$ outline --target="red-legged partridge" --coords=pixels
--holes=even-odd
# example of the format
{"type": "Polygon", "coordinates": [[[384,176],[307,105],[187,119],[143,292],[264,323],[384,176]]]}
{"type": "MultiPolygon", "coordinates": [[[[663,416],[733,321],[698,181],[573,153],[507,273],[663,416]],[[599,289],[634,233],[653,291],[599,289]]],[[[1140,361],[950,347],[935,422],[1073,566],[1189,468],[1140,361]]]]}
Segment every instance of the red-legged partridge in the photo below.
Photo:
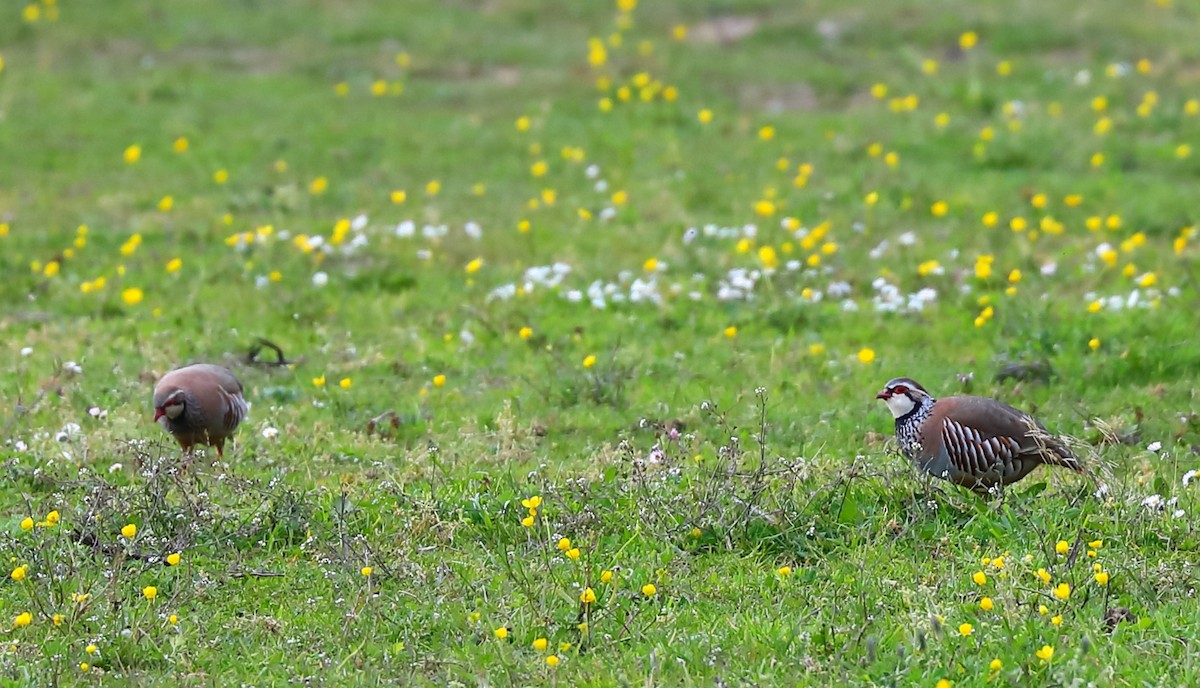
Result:
{"type": "Polygon", "coordinates": [[[979,492],[985,492],[1020,480],[1041,464],[1061,466],[1080,472],[1085,472],[1081,464],[1061,441],[1048,433],[1043,425],[1029,415],[997,400],[971,396],[958,396],[936,399],[922,386],[910,378],[901,377],[890,380],[876,396],[887,404],[895,419],[895,433],[902,452],[920,468],[932,475],[979,492]]]}
{"type": "Polygon", "coordinates": [[[195,445],[208,445],[216,448],[219,456],[223,456],[223,446],[227,438],[232,435],[247,414],[248,407],[243,397],[243,387],[231,371],[224,367],[207,364],[196,364],[174,370],[164,375],[156,386],[153,399],[154,419],[173,435],[185,452],[190,452],[195,445]]]}

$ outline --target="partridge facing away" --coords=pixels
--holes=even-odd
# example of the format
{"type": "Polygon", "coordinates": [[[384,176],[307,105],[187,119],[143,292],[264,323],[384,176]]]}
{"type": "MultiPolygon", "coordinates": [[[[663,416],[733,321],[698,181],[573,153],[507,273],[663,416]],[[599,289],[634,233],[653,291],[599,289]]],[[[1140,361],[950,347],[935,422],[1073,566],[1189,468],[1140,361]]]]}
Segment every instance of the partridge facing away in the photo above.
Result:
{"type": "Polygon", "coordinates": [[[932,475],[981,493],[1019,481],[1041,464],[1060,466],[1082,473],[1086,472],[1080,462],[1060,440],[1048,433],[1043,425],[1029,415],[997,400],[972,396],[954,396],[937,400],[924,387],[910,378],[901,377],[890,380],[876,396],[887,404],[895,419],[895,433],[902,452],[920,468],[932,475]]]}
{"type": "Polygon", "coordinates": [[[190,452],[195,445],[208,445],[216,448],[219,456],[223,456],[223,446],[227,438],[233,434],[247,413],[248,407],[243,397],[243,387],[230,370],[220,366],[208,364],[194,364],[174,370],[164,375],[155,388],[153,399],[155,421],[173,435],[185,452],[190,452]]]}

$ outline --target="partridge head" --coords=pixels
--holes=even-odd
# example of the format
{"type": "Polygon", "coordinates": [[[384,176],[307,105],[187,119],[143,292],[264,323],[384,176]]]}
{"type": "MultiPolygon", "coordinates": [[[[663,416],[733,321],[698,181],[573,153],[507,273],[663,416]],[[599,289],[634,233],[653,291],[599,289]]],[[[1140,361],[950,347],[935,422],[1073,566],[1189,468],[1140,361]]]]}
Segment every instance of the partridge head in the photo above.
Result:
{"type": "Polygon", "coordinates": [[[189,452],[197,445],[213,446],[222,457],[225,440],[233,434],[247,413],[248,407],[243,397],[243,387],[231,371],[224,367],[207,364],[196,364],[174,370],[164,375],[155,388],[153,400],[154,420],[173,435],[185,452],[189,452]]]}
{"type": "Polygon", "coordinates": [[[921,385],[909,377],[891,379],[875,397],[885,402],[895,419],[895,432],[901,451],[921,469],[933,475],[979,492],[985,492],[1020,480],[1041,464],[1060,466],[1083,473],[1085,469],[1061,441],[1048,433],[1044,426],[1029,415],[997,400],[972,396],[958,396],[936,399],[921,385]]]}

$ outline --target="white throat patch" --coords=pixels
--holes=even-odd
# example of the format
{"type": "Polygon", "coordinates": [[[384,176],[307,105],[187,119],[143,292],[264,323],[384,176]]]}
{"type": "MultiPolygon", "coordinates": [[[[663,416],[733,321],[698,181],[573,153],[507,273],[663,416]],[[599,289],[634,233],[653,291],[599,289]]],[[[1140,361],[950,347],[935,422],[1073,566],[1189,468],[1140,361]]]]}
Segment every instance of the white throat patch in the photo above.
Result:
{"type": "Polygon", "coordinates": [[[914,409],[915,404],[911,398],[906,394],[896,394],[885,400],[885,401],[894,418],[898,419],[910,413],[914,409]]]}

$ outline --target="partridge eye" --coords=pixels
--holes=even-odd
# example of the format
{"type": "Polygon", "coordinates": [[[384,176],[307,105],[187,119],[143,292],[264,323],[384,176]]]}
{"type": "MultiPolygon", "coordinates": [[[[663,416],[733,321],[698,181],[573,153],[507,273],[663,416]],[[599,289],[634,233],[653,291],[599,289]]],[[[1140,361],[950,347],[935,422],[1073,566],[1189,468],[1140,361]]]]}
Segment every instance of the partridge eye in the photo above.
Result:
{"type": "Polygon", "coordinates": [[[907,387],[903,385],[898,385],[892,388],[893,394],[905,394],[909,391],[907,387]]]}

